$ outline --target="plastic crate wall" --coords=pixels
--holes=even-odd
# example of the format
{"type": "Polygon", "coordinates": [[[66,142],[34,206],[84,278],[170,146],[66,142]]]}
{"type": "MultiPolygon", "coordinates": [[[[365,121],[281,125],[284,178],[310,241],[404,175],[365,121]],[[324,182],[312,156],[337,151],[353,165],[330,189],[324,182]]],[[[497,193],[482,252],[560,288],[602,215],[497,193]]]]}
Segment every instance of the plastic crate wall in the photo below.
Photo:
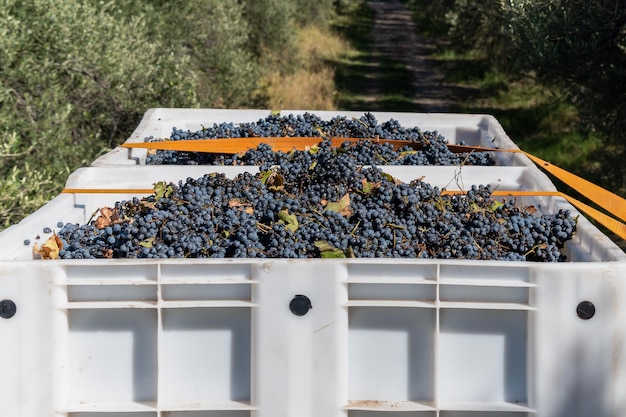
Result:
{"type": "MultiPolygon", "coordinates": [[[[23,417],[46,415],[65,417],[260,417],[286,416],[391,417],[429,417],[610,416],[626,414],[626,369],[625,332],[626,255],[581,216],[576,237],[565,246],[571,263],[545,264],[522,262],[416,260],[412,259],[270,260],[33,260],[29,247],[20,244],[58,221],[85,223],[96,209],[132,195],[63,194],[23,221],[0,233],[0,299],[14,303],[16,315],[0,319],[0,336],[3,342],[0,415],[23,417]],[[592,318],[588,303],[596,309],[592,318]]],[[[547,186],[535,169],[523,167],[390,167],[386,171],[405,181],[425,175],[424,181],[454,189],[485,182],[506,190],[528,190],[547,186]]],[[[150,188],[155,181],[174,181],[222,170],[230,176],[255,167],[171,167],[105,167],[80,169],[68,178],[67,188],[150,188]]],[[[542,214],[565,208],[577,212],[561,198],[526,197],[518,203],[535,205],[542,214]]]]}

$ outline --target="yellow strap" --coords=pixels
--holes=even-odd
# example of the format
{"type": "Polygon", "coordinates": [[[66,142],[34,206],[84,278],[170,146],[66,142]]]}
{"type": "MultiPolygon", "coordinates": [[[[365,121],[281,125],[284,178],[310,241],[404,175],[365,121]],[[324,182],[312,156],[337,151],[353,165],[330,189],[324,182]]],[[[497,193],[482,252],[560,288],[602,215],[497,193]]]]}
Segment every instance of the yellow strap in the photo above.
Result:
{"type": "Polygon", "coordinates": [[[614,233],[622,239],[626,240],[626,224],[622,223],[615,219],[567,195],[563,195],[566,200],[580,211],[586,214],[614,233]]]}
{"type": "Polygon", "coordinates": [[[626,221],[626,199],[623,198],[605,189],[550,163],[530,154],[525,153],[525,155],[542,168],[572,188],[598,205],[619,218],[623,221],[626,221]]]}

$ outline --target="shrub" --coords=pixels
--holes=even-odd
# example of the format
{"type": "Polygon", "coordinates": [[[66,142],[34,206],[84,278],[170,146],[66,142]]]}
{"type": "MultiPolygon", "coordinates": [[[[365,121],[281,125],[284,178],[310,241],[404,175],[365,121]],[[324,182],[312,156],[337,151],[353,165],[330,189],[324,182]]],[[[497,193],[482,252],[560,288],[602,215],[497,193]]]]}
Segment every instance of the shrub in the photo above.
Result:
{"type": "Polygon", "coordinates": [[[147,108],[159,106],[195,106],[197,102],[194,86],[194,74],[188,70],[189,60],[173,51],[165,51],[158,40],[147,36],[147,22],[137,15],[122,19],[114,13],[114,3],[92,5],[88,2],[58,2],[50,0],[6,0],[0,10],[0,48],[4,55],[0,63],[0,164],[2,206],[11,208],[1,217],[4,227],[27,214],[60,190],[69,172],[91,161],[104,150],[124,140],[136,125],[147,108]],[[42,181],[51,186],[40,187],[42,181]],[[20,183],[18,196],[15,187],[20,183]]]}

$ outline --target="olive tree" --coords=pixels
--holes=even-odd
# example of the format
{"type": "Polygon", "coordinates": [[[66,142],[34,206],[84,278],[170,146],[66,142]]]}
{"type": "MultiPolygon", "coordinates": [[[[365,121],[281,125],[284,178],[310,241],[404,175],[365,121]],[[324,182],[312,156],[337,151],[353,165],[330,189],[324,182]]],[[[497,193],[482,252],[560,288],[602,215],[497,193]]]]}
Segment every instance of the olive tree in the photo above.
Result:
{"type": "Polygon", "coordinates": [[[147,22],[140,16],[129,16],[122,19],[110,10],[115,7],[113,3],[97,3],[44,0],[2,0],[0,10],[0,50],[4,51],[0,64],[0,211],[1,227],[11,224],[43,203],[60,190],[68,174],[80,166],[88,164],[102,151],[124,140],[136,125],[147,108],[159,106],[196,106],[194,75],[189,69],[189,58],[163,48],[160,40],[147,36],[147,22]]]}

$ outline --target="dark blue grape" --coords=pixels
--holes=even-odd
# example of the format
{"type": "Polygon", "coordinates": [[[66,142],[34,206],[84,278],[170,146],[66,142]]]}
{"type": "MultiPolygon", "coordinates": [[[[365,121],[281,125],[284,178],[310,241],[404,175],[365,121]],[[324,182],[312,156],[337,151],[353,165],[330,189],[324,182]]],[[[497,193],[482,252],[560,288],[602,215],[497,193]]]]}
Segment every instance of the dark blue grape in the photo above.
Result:
{"type": "MultiPolygon", "coordinates": [[[[100,229],[94,223],[82,225],[65,224],[58,234],[67,244],[62,257],[66,259],[111,257],[122,258],[307,258],[324,256],[385,257],[528,261],[549,262],[566,260],[560,250],[576,229],[576,222],[568,211],[560,211],[553,215],[534,216],[506,199],[494,205],[489,186],[472,186],[464,195],[442,195],[439,189],[417,179],[408,184],[396,182],[376,166],[364,168],[362,163],[370,158],[388,158],[392,149],[386,145],[376,150],[371,142],[361,142],[348,148],[333,149],[329,140],[322,139],[316,151],[299,151],[286,154],[262,146],[251,154],[260,161],[259,174],[244,173],[231,180],[220,174],[209,174],[170,185],[172,193],[166,197],[149,196],[116,203],[114,207],[121,220],[100,229]]],[[[404,134],[399,125],[390,121],[382,127],[369,115],[359,120],[333,119],[335,132],[348,135],[365,129],[373,135],[393,128],[393,135],[404,134]]],[[[267,135],[279,132],[300,135],[300,120],[314,120],[312,115],[284,119],[273,116],[264,122],[267,135]]],[[[228,124],[220,134],[237,134],[237,126],[228,124]]],[[[250,125],[250,134],[262,134],[250,125]]],[[[189,137],[188,133],[177,131],[178,137],[189,137]]],[[[412,132],[417,137],[424,137],[424,132],[412,132]]]]}

